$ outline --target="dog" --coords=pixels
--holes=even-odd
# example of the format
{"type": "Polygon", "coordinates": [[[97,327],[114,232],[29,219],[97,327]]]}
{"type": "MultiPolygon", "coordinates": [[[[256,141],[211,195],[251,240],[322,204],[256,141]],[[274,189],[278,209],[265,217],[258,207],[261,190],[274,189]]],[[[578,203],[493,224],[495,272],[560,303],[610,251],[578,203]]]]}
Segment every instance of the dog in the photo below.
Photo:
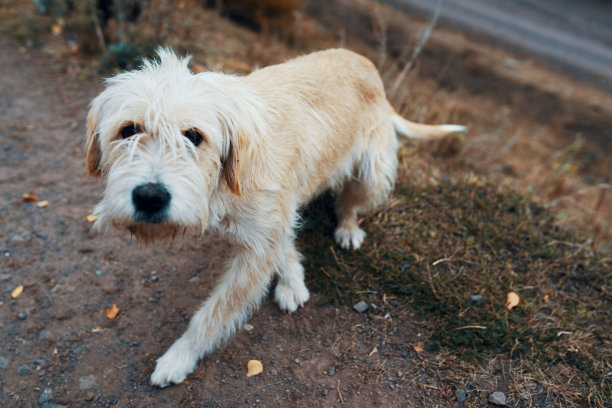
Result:
{"type": "Polygon", "coordinates": [[[383,83],[375,67],[368,59],[345,49],[320,51],[238,77],[217,72],[193,74],[188,67],[189,59],[164,48],[157,50],[158,58],[144,61],[141,68],[108,78],[105,89],[93,100],[87,118],[86,162],[89,175],[106,178],[105,194],[93,212],[99,216],[93,227],[101,231],[111,227],[129,230],[134,237],[146,241],[214,230],[233,244],[234,253],[219,283],[191,320],[186,331],[157,362],[150,383],[160,387],[182,382],[195,368],[199,359],[213,351],[220,343],[237,331],[263,298],[274,275],[279,277],[273,296],[281,310],[292,313],[309,300],[310,294],[304,282],[304,269],[294,244],[299,208],[329,187],[337,193],[335,241],[344,249],[359,249],[366,234],[359,226],[357,215],[380,205],[393,190],[397,167],[398,134],[416,139],[435,139],[466,130],[460,125],[431,126],[409,122],[396,113],[386,98],[383,83]]]}

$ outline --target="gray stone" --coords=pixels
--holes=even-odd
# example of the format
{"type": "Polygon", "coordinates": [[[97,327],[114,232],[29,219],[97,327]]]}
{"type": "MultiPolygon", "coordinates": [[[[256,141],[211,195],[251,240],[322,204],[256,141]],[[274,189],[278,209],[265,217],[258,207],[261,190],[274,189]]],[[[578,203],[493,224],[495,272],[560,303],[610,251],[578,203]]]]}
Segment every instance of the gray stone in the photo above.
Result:
{"type": "Polygon", "coordinates": [[[84,376],[79,378],[79,389],[82,391],[90,388],[96,383],[95,376],[93,375],[87,375],[89,376],[84,376]]]}
{"type": "Polygon", "coordinates": [[[498,392],[494,392],[489,396],[488,401],[495,405],[504,406],[506,405],[506,397],[504,393],[502,392],[496,391],[498,392]]]}
{"type": "Polygon", "coordinates": [[[465,390],[461,389],[457,389],[455,392],[455,396],[458,402],[461,403],[465,402],[467,398],[467,395],[465,390]]]}
{"type": "Polygon", "coordinates": [[[361,301],[352,306],[354,307],[353,308],[356,312],[361,313],[362,313],[368,310],[368,303],[365,302],[365,301],[361,301]]]}
{"type": "Polygon", "coordinates": [[[39,341],[52,341],[53,339],[53,334],[48,330],[42,330],[39,334],[39,341]]]}
{"type": "Polygon", "coordinates": [[[327,371],[328,376],[334,376],[335,374],[335,367],[331,367],[328,371],[328,373],[327,371]]]}
{"type": "Polygon", "coordinates": [[[3,274],[1,275],[0,276],[0,281],[7,281],[11,280],[12,276],[9,274],[3,274]]]}
{"type": "Polygon", "coordinates": [[[21,376],[27,376],[32,374],[32,370],[27,366],[29,365],[25,364],[18,367],[17,372],[18,375],[21,376]]]}
{"type": "Polygon", "coordinates": [[[24,312],[20,312],[18,315],[18,319],[20,320],[24,320],[28,317],[27,316],[24,312]]]}
{"type": "Polygon", "coordinates": [[[42,404],[49,401],[53,398],[52,395],[52,390],[48,388],[45,388],[39,398],[38,401],[39,404],[42,404]]]}
{"type": "Polygon", "coordinates": [[[470,298],[471,301],[475,303],[481,302],[483,298],[482,295],[471,295],[470,298]]]}
{"type": "Polygon", "coordinates": [[[7,360],[4,358],[0,357],[0,369],[5,370],[7,369],[8,365],[7,360]]]}

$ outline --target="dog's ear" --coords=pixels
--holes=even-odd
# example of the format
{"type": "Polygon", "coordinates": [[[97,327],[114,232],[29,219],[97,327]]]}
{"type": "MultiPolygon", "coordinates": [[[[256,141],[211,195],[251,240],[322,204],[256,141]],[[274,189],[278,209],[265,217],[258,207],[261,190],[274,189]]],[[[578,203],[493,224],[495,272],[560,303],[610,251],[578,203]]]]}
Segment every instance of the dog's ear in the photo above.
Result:
{"type": "Polygon", "coordinates": [[[93,106],[87,116],[86,133],[86,149],[87,153],[86,158],[86,162],[89,176],[100,177],[102,173],[101,166],[102,153],[99,138],[98,126],[99,118],[99,109],[93,106]]]}
{"type": "Polygon", "coordinates": [[[242,194],[239,180],[240,176],[240,162],[238,141],[239,137],[229,137],[229,146],[227,156],[221,161],[222,167],[222,176],[226,181],[229,188],[233,193],[239,196],[242,194]]]}

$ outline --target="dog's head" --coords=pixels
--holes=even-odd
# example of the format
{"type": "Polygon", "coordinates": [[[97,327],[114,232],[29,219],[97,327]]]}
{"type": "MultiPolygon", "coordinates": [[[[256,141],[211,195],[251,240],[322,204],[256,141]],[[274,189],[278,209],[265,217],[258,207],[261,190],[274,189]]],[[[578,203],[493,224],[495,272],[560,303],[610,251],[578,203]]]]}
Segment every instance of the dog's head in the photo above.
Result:
{"type": "Polygon", "coordinates": [[[247,132],[257,128],[257,124],[249,123],[250,112],[245,112],[244,100],[248,99],[236,85],[238,79],[219,73],[192,74],[188,67],[189,58],[178,58],[172,51],[160,49],[158,53],[159,61],[144,61],[142,69],[119,74],[106,81],[106,89],[93,100],[87,119],[87,166],[89,175],[106,178],[106,187],[104,197],[95,209],[99,216],[95,227],[103,228],[111,225],[128,229],[138,237],[146,240],[171,235],[187,230],[204,231],[209,224],[211,196],[219,191],[241,196],[239,151],[247,132]]]}

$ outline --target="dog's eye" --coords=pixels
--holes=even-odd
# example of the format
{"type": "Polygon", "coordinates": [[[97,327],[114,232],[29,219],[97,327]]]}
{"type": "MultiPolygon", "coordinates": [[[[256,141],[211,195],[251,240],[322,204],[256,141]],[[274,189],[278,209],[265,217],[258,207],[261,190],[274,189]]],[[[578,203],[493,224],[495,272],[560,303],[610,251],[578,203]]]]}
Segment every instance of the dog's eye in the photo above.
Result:
{"type": "Polygon", "coordinates": [[[120,134],[123,139],[126,139],[137,134],[142,133],[142,131],[139,125],[135,123],[130,123],[126,125],[121,129],[120,134]]]}
{"type": "Polygon", "coordinates": [[[186,138],[190,140],[194,146],[198,146],[203,140],[203,137],[201,133],[197,130],[192,128],[185,131],[183,133],[186,138]]]}

